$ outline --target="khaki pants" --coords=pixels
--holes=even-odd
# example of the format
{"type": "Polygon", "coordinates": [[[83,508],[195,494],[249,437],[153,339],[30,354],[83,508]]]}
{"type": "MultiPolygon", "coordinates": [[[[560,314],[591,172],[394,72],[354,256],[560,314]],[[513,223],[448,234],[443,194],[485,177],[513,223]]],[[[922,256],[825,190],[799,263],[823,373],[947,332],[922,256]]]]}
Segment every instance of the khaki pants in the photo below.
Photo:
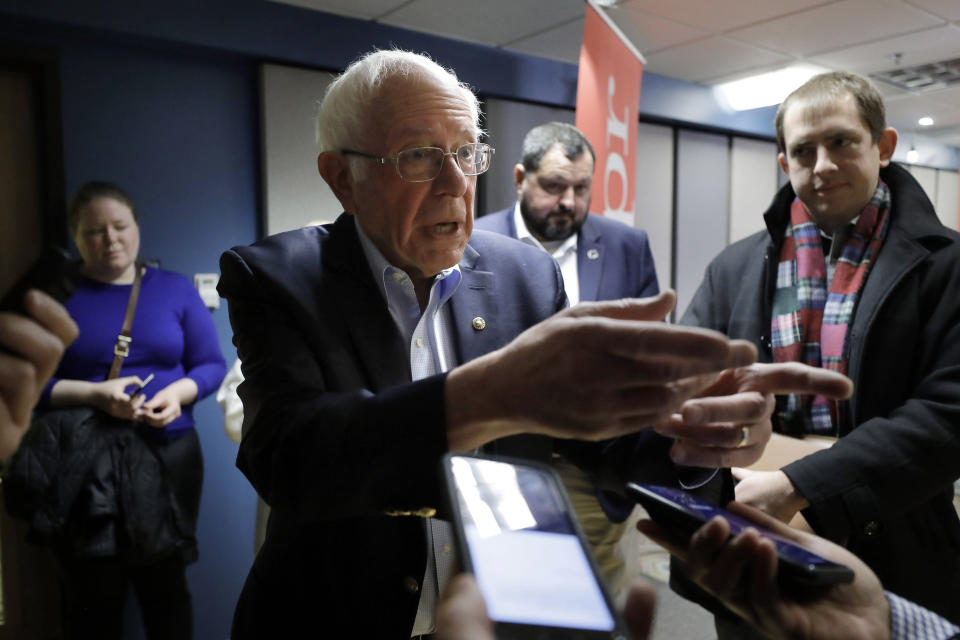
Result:
{"type": "Polygon", "coordinates": [[[626,581],[624,560],[617,547],[626,527],[626,523],[612,523],[603,511],[596,497],[596,488],[588,475],[579,468],[561,457],[555,456],[553,460],[553,466],[560,475],[580,524],[591,546],[599,568],[606,580],[611,593],[616,594],[626,581]]]}

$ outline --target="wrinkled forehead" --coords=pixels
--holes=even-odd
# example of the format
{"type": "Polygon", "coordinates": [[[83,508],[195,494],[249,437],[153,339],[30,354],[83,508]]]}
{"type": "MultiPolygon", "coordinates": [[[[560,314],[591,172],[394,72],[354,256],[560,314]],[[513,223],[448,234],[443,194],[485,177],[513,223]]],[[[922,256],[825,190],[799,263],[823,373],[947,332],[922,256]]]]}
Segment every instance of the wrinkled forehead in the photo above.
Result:
{"type": "Polygon", "coordinates": [[[367,134],[383,136],[385,132],[411,134],[423,129],[455,128],[459,133],[475,138],[479,135],[478,112],[473,94],[454,80],[422,73],[418,74],[411,73],[404,75],[396,75],[383,80],[368,102],[364,120],[370,124],[367,134]]]}

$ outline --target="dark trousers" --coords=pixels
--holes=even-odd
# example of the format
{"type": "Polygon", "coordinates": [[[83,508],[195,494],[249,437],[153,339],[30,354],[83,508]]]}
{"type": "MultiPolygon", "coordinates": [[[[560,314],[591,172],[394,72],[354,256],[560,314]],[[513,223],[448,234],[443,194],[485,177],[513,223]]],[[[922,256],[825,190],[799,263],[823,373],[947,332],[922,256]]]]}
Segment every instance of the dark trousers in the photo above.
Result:
{"type": "Polygon", "coordinates": [[[169,558],[143,567],[128,567],[118,558],[72,560],[64,568],[64,631],[66,640],[123,640],[123,613],[128,588],[132,586],[141,610],[146,636],[149,640],[188,640],[192,638],[193,624],[192,600],[187,585],[184,560],[179,553],[169,558]]]}
{"type": "MultiPolygon", "coordinates": [[[[190,640],[193,636],[193,610],[185,573],[186,565],[196,559],[196,548],[192,547],[182,552],[178,551],[159,561],[140,566],[132,566],[121,557],[91,558],[60,557],[64,607],[64,631],[66,640],[123,640],[123,613],[128,589],[132,587],[139,603],[147,640],[190,640]]],[[[153,448],[166,467],[170,488],[194,529],[198,515],[203,473],[203,465],[198,436],[193,429],[172,441],[154,442],[153,448]]]]}

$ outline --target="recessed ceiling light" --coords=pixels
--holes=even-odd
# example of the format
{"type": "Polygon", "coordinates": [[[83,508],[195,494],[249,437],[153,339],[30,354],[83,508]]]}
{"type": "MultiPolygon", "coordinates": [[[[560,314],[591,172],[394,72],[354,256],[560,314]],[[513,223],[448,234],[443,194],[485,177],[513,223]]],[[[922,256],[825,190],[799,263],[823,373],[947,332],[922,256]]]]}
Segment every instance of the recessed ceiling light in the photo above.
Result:
{"type": "Polygon", "coordinates": [[[795,65],[786,68],[716,85],[715,90],[731,108],[738,111],[752,109],[779,104],[795,89],[814,76],[828,70],[823,68],[809,65],[795,65]]]}
{"type": "Polygon", "coordinates": [[[919,118],[918,123],[919,126],[932,126],[934,123],[934,119],[928,116],[923,117],[919,118]]]}

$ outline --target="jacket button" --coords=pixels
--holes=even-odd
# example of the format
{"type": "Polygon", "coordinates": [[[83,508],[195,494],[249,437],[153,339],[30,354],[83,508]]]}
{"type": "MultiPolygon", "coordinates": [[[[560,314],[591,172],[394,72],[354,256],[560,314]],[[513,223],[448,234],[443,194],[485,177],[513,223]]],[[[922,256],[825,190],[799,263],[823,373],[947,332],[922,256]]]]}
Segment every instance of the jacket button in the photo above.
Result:
{"type": "Polygon", "coordinates": [[[409,593],[414,594],[419,592],[420,586],[417,580],[411,576],[406,576],[403,580],[403,585],[405,590],[409,593]]]}
{"type": "Polygon", "coordinates": [[[867,536],[872,536],[878,533],[880,529],[880,524],[876,521],[870,521],[866,523],[863,529],[863,533],[867,536]]]}

